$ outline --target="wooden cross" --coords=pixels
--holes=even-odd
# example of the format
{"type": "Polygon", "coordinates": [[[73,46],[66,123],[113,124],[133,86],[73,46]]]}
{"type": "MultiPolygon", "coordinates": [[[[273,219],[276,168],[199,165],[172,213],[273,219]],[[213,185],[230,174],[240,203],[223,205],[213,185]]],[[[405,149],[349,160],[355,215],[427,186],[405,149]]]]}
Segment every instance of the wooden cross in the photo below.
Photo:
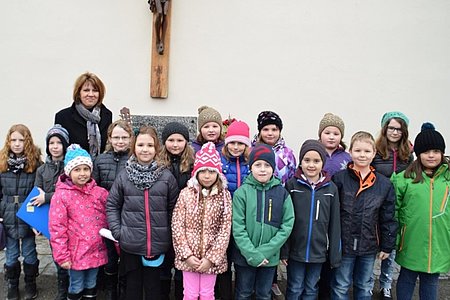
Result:
{"type": "Polygon", "coordinates": [[[153,10],[153,24],[151,50],[151,71],[150,94],[152,98],[168,98],[168,79],[169,65],[170,43],[171,5],[171,1],[167,0],[165,1],[155,0],[152,2],[161,5],[161,3],[168,2],[167,12],[161,16],[160,14],[153,10]],[[162,26],[158,26],[158,22],[161,22],[161,17],[163,17],[165,29],[162,29],[162,26]],[[158,40],[160,35],[162,37],[161,44],[158,40]],[[164,30],[164,34],[160,33],[164,30]]]}

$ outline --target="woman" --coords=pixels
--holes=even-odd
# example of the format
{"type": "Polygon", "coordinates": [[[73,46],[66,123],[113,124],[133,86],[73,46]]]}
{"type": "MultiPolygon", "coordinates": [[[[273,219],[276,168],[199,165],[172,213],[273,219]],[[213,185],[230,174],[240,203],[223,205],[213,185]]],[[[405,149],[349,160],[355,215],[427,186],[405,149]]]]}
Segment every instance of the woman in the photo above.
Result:
{"type": "Polygon", "coordinates": [[[55,116],[55,124],[60,124],[69,131],[70,144],[74,143],[78,144],[87,151],[88,151],[93,159],[98,155],[104,151],[107,139],[107,131],[108,127],[112,122],[112,112],[104,106],[102,102],[105,94],[105,87],[102,81],[94,74],[87,72],[78,77],[75,83],[73,93],[73,105],[60,111],[55,116]]]}

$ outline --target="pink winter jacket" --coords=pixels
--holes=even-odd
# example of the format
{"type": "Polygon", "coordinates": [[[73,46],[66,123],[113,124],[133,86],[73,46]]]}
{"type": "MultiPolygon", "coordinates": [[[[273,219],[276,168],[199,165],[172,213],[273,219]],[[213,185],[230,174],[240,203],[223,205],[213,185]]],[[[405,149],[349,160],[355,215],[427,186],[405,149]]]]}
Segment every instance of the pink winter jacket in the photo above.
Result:
{"type": "Polygon", "coordinates": [[[99,233],[100,228],[107,227],[106,214],[106,201],[108,194],[107,190],[101,187],[97,186],[94,180],[89,181],[85,186],[81,188],[73,184],[69,178],[64,174],[58,179],[55,192],[51,200],[49,215],[49,223],[50,239],[54,260],[60,265],[65,262],[70,261],[74,270],[84,270],[98,267],[107,263],[107,253],[105,244],[99,233]]]}

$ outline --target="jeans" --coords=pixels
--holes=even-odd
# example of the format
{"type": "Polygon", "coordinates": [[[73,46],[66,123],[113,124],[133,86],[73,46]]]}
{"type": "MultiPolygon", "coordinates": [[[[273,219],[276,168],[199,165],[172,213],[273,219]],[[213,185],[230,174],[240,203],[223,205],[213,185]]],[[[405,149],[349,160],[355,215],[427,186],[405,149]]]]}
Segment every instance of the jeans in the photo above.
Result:
{"type": "Polygon", "coordinates": [[[20,255],[21,254],[24,259],[24,263],[32,265],[36,264],[37,258],[36,245],[34,236],[27,237],[20,239],[15,239],[7,236],[6,243],[6,266],[12,266],[17,262],[20,255]]]}
{"type": "Polygon", "coordinates": [[[349,255],[343,255],[342,258],[341,266],[333,270],[332,269],[331,290],[331,299],[340,299],[344,300],[349,299],[348,294],[349,289],[353,280],[353,298],[361,300],[365,299],[370,300],[371,298],[371,292],[370,279],[373,272],[373,267],[376,255],[372,253],[372,255],[359,256],[349,255]]]}
{"type": "Polygon", "coordinates": [[[96,282],[97,278],[98,268],[92,268],[85,270],[75,270],[71,269],[69,270],[70,282],[68,292],[72,294],[76,294],[80,293],[85,289],[91,289],[96,287],[96,282]]]}
{"type": "Polygon", "coordinates": [[[210,300],[215,300],[214,292],[214,288],[216,280],[217,275],[213,274],[204,274],[200,273],[183,271],[184,300],[195,300],[199,299],[210,300]]]}
{"type": "MultiPolygon", "coordinates": [[[[394,249],[390,254],[389,257],[381,261],[380,272],[379,280],[380,284],[380,288],[391,289],[392,285],[393,277],[394,263],[396,252],[394,249]]],[[[373,272],[371,279],[371,288],[373,291],[375,280],[375,275],[373,272]]]]}
{"type": "Polygon", "coordinates": [[[417,276],[420,279],[419,284],[419,294],[420,300],[433,300],[438,299],[438,295],[439,273],[430,274],[428,273],[413,271],[403,267],[401,267],[400,273],[398,279],[396,287],[397,297],[398,300],[408,300],[412,299],[413,293],[415,288],[417,276]]]}
{"type": "Polygon", "coordinates": [[[271,293],[271,289],[273,278],[276,268],[277,267],[259,267],[259,268],[247,266],[241,266],[235,264],[236,278],[235,296],[235,300],[244,300],[251,299],[253,292],[255,292],[256,300],[270,300],[272,296],[271,293]]]}
{"type": "Polygon", "coordinates": [[[305,300],[316,300],[318,293],[318,283],[320,276],[322,267],[322,263],[307,263],[299,262],[292,260],[288,260],[287,271],[287,279],[286,300],[296,300],[300,299],[305,300]]]}

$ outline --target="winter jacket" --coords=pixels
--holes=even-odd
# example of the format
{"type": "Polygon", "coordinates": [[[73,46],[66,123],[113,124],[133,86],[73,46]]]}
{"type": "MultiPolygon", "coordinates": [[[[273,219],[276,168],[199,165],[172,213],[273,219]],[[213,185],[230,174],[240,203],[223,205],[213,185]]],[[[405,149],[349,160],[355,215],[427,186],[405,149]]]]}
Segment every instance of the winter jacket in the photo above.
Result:
{"type": "Polygon", "coordinates": [[[291,233],[294,222],[294,216],[293,207],[290,195],[282,185],[280,180],[272,175],[270,181],[264,184],[258,182],[251,173],[245,180],[243,185],[236,190],[233,199],[232,233],[237,246],[236,251],[233,251],[232,258],[236,265],[256,267],[266,258],[269,262],[265,267],[272,267],[278,265],[280,257],[280,249],[286,241],[291,233]]]}
{"type": "Polygon", "coordinates": [[[99,229],[107,227],[105,208],[108,193],[104,188],[97,186],[94,180],[91,180],[82,187],[73,184],[69,177],[64,174],[60,176],[56,186],[56,190],[50,203],[49,220],[50,243],[51,242],[53,258],[58,265],[70,261],[74,270],[84,270],[98,267],[107,263],[107,251],[103,239],[99,233],[99,229]]]}
{"type": "Polygon", "coordinates": [[[45,193],[44,200],[45,198],[45,203],[49,203],[55,191],[57,181],[60,175],[64,173],[64,160],[57,161],[47,160],[44,164],[39,167],[36,172],[35,184],[34,185],[42,189],[45,193]]]}
{"type": "Polygon", "coordinates": [[[177,156],[169,154],[171,163],[169,167],[169,169],[175,178],[178,184],[179,191],[180,191],[187,186],[187,183],[191,176],[191,174],[193,166],[189,167],[191,169],[186,172],[181,173],[180,170],[180,156],[177,156]]]}
{"type": "Polygon", "coordinates": [[[395,212],[395,195],[393,186],[389,179],[382,175],[372,170],[362,182],[353,167],[351,162],[347,169],[337,173],[332,178],[338,189],[340,202],[341,232],[343,255],[352,255],[361,256],[375,254],[380,250],[386,253],[390,253],[394,249],[397,230],[397,223],[394,218],[395,212]]]}
{"type": "Polygon", "coordinates": [[[110,151],[101,154],[94,160],[93,172],[92,176],[95,180],[98,185],[104,188],[109,191],[111,188],[113,183],[120,171],[124,169],[129,156],[128,152],[119,152],[110,151]]]}
{"type": "Polygon", "coordinates": [[[206,258],[212,262],[212,265],[206,273],[209,274],[219,274],[224,272],[228,269],[226,251],[228,246],[231,230],[231,216],[232,211],[230,194],[226,188],[219,190],[213,188],[209,195],[200,197],[201,188],[194,177],[188,182],[188,186],[182,190],[175,207],[172,219],[172,227],[173,245],[176,253],[175,260],[175,267],[181,271],[197,272],[186,264],[186,259],[193,255],[199,259],[206,258]]]}
{"type": "MultiPolygon", "coordinates": [[[[89,152],[89,147],[87,131],[87,124],[86,122],[77,111],[75,107],[75,102],[69,107],[61,110],[55,114],[55,124],[59,124],[67,130],[69,134],[70,144],[76,143],[80,145],[84,149],[89,152]]],[[[101,106],[100,115],[101,120],[98,124],[101,136],[101,142],[100,153],[103,153],[105,149],[107,138],[107,131],[108,127],[112,122],[112,113],[106,106],[102,104],[101,106]]]]}
{"type": "Polygon", "coordinates": [[[397,174],[393,174],[391,179],[394,185],[397,197],[396,207],[397,211],[397,217],[399,224],[399,230],[397,242],[397,247],[396,262],[400,265],[413,271],[429,273],[447,273],[450,269],[450,257],[449,253],[450,245],[450,205],[448,205],[449,198],[450,176],[450,171],[447,164],[442,164],[431,179],[423,172],[424,183],[412,183],[412,178],[404,178],[404,172],[397,174]]]}
{"type": "Polygon", "coordinates": [[[338,147],[331,155],[331,157],[327,152],[327,159],[325,165],[323,169],[324,170],[331,176],[332,176],[338,172],[346,169],[348,164],[351,160],[351,157],[349,153],[345,151],[342,147],[338,147]]]}
{"type": "Polygon", "coordinates": [[[301,169],[298,169],[295,176],[288,181],[285,186],[291,196],[293,204],[295,216],[295,223],[291,234],[281,251],[281,259],[294,260],[298,262],[313,263],[322,263],[326,261],[328,251],[330,262],[332,267],[339,267],[341,259],[341,237],[339,196],[337,188],[326,173],[322,173],[322,180],[313,188],[302,174],[301,169]]]}
{"type": "MultiPolygon", "coordinates": [[[[193,140],[191,143],[192,148],[193,146],[194,152],[195,153],[197,153],[202,147],[204,143],[202,143],[197,140],[193,140]]],[[[221,153],[223,146],[224,148],[224,143],[223,141],[219,141],[215,143],[216,150],[220,153],[221,153]]]]}
{"type": "Polygon", "coordinates": [[[381,155],[377,153],[373,160],[372,165],[378,173],[380,173],[385,176],[389,178],[391,177],[392,173],[404,171],[413,160],[413,155],[410,156],[407,161],[403,161],[398,159],[397,152],[398,151],[390,150],[390,154],[388,159],[384,160],[381,155]]]}
{"type": "Polygon", "coordinates": [[[237,188],[241,186],[245,179],[250,173],[250,169],[248,163],[246,163],[243,156],[241,156],[238,158],[234,157],[230,157],[228,160],[225,156],[221,155],[222,167],[222,171],[226,178],[228,182],[228,189],[232,196],[237,188]]]}
{"type": "Polygon", "coordinates": [[[18,239],[31,236],[34,236],[34,234],[28,225],[16,216],[16,214],[24,201],[33,188],[36,176],[36,172],[30,173],[23,172],[14,173],[10,171],[0,173],[0,218],[3,218],[3,223],[7,236],[14,239],[18,239]]]}
{"type": "Polygon", "coordinates": [[[121,171],[114,182],[109,194],[106,209],[109,226],[114,238],[118,240],[121,248],[126,252],[132,254],[150,256],[159,255],[167,252],[171,244],[171,234],[170,225],[171,215],[179,192],[176,180],[168,169],[164,169],[158,179],[150,189],[140,190],[130,181],[126,170],[121,171]],[[144,196],[148,192],[148,197],[144,196]]]}

